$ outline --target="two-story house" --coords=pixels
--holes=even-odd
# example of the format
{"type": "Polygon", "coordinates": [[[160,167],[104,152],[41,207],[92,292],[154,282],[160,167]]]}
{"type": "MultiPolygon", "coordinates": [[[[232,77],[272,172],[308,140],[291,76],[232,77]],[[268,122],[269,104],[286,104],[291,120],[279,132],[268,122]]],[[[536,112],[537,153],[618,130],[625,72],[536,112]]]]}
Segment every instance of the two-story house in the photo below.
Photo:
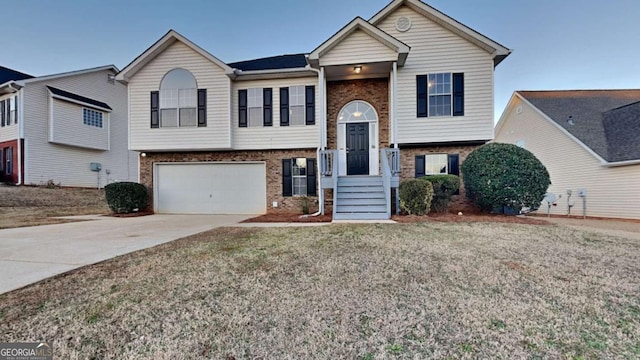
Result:
{"type": "Polygon", "coordinates": [[[141,152],[140,181],[151,188],[154,210],[163,213],[257,213],[298,210],[302,201],[316,201],[321,212],[330,204],[335,219],[389,219],[394,190],[400,180],[435,173],[459,173],[459,164],[469,152],[493,138],[494,68],[509,55],[510,50],[418,0],[395,0],[367,21],[358,17],[308,54],[287,55],[232,63],[225,63],[174,31],[170,31],[123,69],[116,78],[129,86],[129,119],[130,149],[141,152]]]}
{"type": "Polygon", "coordinates": [[[11,184],[38,185],[50,183],[76,187],[101,187],[112,181],[136,181],[138,174],[138,154],[128,149],[127,104],[127,90],[125,85],[115,81],[115,74],[119,71],[113,64],[100,67],[38,77],[34,77],[4,68],[0,68],[0,170],[0,180],[11,184]]]}

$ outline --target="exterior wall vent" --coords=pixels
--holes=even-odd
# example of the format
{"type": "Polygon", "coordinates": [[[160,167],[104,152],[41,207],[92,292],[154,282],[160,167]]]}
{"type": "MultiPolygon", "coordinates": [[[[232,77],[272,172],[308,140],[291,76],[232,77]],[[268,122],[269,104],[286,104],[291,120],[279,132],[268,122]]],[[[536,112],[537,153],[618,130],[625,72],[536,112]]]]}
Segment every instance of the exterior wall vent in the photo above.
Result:
{"type": "Polygon", "coordinates": [[[517,115],[522,114],[523,111],[522,106],[518,106],[516,109],[516,113],[517,115]]]}
{"type": "Polygon", "coordinates": [[[396,29],[400,32],[404,32],[408,31],[411,27],[412,23],[410,18],[405,16],[402,16],[397,18],[395,25],[396,29]]]}

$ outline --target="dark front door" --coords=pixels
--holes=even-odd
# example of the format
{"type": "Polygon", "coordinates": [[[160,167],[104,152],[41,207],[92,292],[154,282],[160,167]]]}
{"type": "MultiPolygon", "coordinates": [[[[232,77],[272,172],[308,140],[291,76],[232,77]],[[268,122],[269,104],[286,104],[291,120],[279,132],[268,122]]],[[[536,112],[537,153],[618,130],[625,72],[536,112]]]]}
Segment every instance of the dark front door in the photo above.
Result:
{"type": "Polygon", "coordinates": [[[347,123],[346,128],[347,165],[347,175],[369,175],[369,123],[347,123]]]}

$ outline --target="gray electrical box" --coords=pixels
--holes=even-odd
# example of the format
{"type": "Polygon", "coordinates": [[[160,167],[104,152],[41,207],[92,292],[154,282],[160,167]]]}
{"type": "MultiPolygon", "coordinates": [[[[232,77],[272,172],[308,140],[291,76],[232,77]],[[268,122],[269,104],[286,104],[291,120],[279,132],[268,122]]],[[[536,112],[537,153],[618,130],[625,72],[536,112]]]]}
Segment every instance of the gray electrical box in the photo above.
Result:
{"type": "Polygon", "coordinates": [[[102,168],[100,163],[92,162],[91,164],[90,162],[90,167],[91,171],[97,172],[101,171],[102,168]]]}

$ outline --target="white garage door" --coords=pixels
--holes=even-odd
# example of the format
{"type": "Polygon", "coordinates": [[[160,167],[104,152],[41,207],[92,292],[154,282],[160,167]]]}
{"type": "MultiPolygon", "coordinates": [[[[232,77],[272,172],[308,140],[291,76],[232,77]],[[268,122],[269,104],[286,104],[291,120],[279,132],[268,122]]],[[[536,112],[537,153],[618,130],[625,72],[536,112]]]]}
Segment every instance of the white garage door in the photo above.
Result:
{"type": "Polygon", "coordinates": [[[264,163],[201,163],[191,164],[180,163],[176,164],[158,164],[155,168],[155,211],[159,213],[192,214],[261,214],[266,212],[266,172],[264,163]]]}

